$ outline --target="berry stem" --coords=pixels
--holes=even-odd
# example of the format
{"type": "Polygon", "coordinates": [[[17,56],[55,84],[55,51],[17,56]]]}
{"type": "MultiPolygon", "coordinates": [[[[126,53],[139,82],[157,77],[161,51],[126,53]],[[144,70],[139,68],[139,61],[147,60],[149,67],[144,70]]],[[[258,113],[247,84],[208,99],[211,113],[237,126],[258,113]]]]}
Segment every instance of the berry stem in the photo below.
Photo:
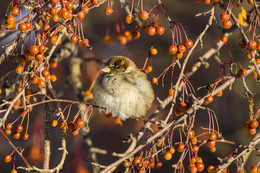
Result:
{"type": "Polygon", "coordinates": [[[134,3],[134,0],[132,0],[131,8],[130,15],[132,15],[134,3]]]}

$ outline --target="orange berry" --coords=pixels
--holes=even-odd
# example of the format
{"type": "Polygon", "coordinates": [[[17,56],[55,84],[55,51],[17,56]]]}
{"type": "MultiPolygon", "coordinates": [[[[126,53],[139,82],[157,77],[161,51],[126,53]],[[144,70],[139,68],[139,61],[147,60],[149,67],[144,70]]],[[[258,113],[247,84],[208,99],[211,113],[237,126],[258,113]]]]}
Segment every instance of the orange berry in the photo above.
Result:
{"type": "Polygon", "coordinates": [[[52,15],[56,15],[58,12],[57,8],[56,7],[52,7],[50,10],[50,14],[52,15]]]}
{"type": "Polygon", "coordinates": [[[246,121],[243,126],[246,130],[248,130],[250,126],[250,125],[249,121],[246,121]]]}
{"type": "Polygon", "coordinates": [[[133,16],[131,15],[127,15],[125,19],[125,21],[127,24],[131,24],[133,21],[133,16]]]}
{"type": "Polygon", "coordinates": [[[193,47],[193,41],[189,39],[187,39],[184,43],[184,44],[186,48],[190,48],[193,47]]]}
{"type": "Polygon", "coordinates": [[[131,164],[129,161],[125,161],[124,163],[124,167],[128,168],[129,166],[130,168],[131,164]]]}
{"type": "Polygon", "coordinates": [[[215,172],[215,167],[211,165],[207,168],[207,170],[209,173],[214,172],[215,172]]]}
{"type": "Polygon", "coordinates": [[[79,130],[78,129],[74,129],[72,132],[73,135],[76,136],[79,134],[79,130]]]}
{"type": "Polygon", "coordinates": [[[162,162],[159,160],[156,161],[156,166],[157,168],[161,168],[162,166],[162,162]]]}
{"type": "Polygon", "coordinates": [[[259,173],[259,167],[255,165],[254,164],[251,168],[251,173],[259,173]]]}
{"type": "Polygon", "coordinates": [[[219,97],[223,95],[223,90],[220,91],[215,95],[219,97]]]}
{"type": "Polygon", "coordinates": [[[35,57],[38,61],[42,61],[44,58],[44,54],[39,52],[35,57]]]}
{"type": "Polygon", "coordinates": [[[20,132],[14,132],[13,135],[14,140],[15,139],[19,139],[20,137],[20,132]]]}
{"type": "Polygon", "coordinates": [[[39,77],[38,76],[34,76],[32,79],[32,83],[35,84],[37,84],[39,81],[39,77]]]}
{"type": "Polygon", "coordinates": [[[26,59],[28,60],[32,60],[34,58],[34,54],[33,56],[28,50],[25,54],[26,59]]]}
{"type": "Polygon", "coordinates": [[[84,11],[80,11],[81,12],[77,12],[79,13],[77,14],[79,19],[83,19],[85,16],[85,15],[84,11]]]}
{"type": "Polygon", "coordinates": [[[78,127],[79,128],[80,128],[84,127],[85,123],[83,119],[78,119],[76,122],[76,123],[78,127]]]}
{"type": "Polygon", "coordinates": [[[112,40],[110,36],[108,35],[107,35],[105,36],[104,36],[103,40],[105,44],[106,42],[108,45],[111,41],[112,40]]]}
{"type": "Polygon", "coordinates": [[[156,55],[158,51],[157,50],[156,48],[152,48],[150,51],[151,55],[156,55]]]}
{"type": "Polygon", "coordinates": [[[212,140],[208,139],[207,142],[208,147],[210,147],[210,148],[215,146],[215,142],[216,144],[215,140],[212,140]]]}
{"type": "Polygon", "coordinates": [[[78,41],[78,37],[76,35],[72,35],[70,39],[71,42],[73,43],[77,43],[78,41]]]}
{"type": "Polygon", "coordinates": [[[175,148],[172,146],[170,147],[168,152],[172,153],[173,155],[175,152],[175,148]]]}
{"type": "Polygon", "coordinates": [[[13,7],[11,11],[13,15],[14,15],[18,16],[19,14],[19,8],[15,7],[13,7]]]}
{"type": "Polygon", "coordinates": [[[17,170],[13,169],[12,171],[11,169],[11,173],[17,173],[17,170]]]}
{"type": "Polygon", "coordinates": [[[29,138],[29,134],[28,133],[24,133],[22,136],[23,140],[27,140],[29,138]]]}
{"type": "Polygon", "coordinates": [[[173,55],[177,53],[177,47],[174,45],[170,45],[172,46],[169,46],[168,50],[170,54],[174,54],[173,55]]]}
{"type": "Polygon", "coordinates": [[[58,66],[58,62],[52,59],[50,59],[49,63],[51,68],[56,68],[58,66]]]}
{"type": "Polygon", "coordinates": [[[50,37],[50,42],[53,44],[57,42],[57,37],[58,36],[54,35],[50,37]]]}
{"type": "Polygon", "coordinates": [[[48,48],[44,45],[41,45],[39,48],[39,52],[41,53],[45,53],[46,52],[48,48]]]}
{"type": "Polygon", "coordinates": [[[239,70],[239,75],[240,77],[244,77],[248,74],[247,73],[246,69],[242,68],[239,70]]]}
{"type": "Polygon", "coordinates": [[[155,35],[156,31],[155,27],[152,26],[151,25],[148,29],[147,33],[151,36],[155,35]]]}
{"type": "Polygon", "coordinates": [[[146,72],[152,72],[153,67],[152,66],[148,66],[146,70],[148,71],[146,72]]]}
{"type": "Polygon", "coordinates": [[[256,79],[257,79],[257,75],[258,76],[256,71],[253,71],[252,74],[253,78],[256,79]]]}
{"type": "Polygon", "coordinates": [[[136,167],[137,166],[141,163],[142,163],[142,158],[140,157],[135,157],[133,161],[133,163],[136,167]]]}
{"type": "Polygon", "coordinates": [[[113,13],[113,9],[108,7],[104,10],[104,11],[106,15],[111,15],[113,13]]]}
{"type": "Polygon", "coordinates": [[[146,20],[148,18],[149,14],[147,11],[142,11],[139,15],[140,19],[142,20],[146,20]]]}
{"type": "Polygon", "coordinates": [[[213,101],[213,96],[208,96],[207,98],[206,96],[206,100],[209,104],[210,103],[213,101]]]}
{"type": "Polygon", "coordinates": [[[228,20],[229,19],[229,15],[227,13],[223,12],[223,14],[222,12],[220,17],[222,21],[228,20]]]}
{"type": "Polygon", "coordinates": [[[26,23],[20,23],[18,26],[19,31],[22,32],[26,32],[27,31],[27,27],[26,23]]]}
{"type": "Polygon", "coordinates": [[[11,15],[10,15],[6,18],[6,22],[9,24],[14,24],[15,22],[15,18],[11,15]]]}
{"type": "Polygon", "coordinates": [[[194,130],[190,130],[189,135],[189,139],[192,139],[195,135],[195,134],[194,130]]]}
{"type": "Polygon", "coordinates": [[[17,66],[16,68],[16,72],[19,74],[23,72],[24,68],[21,66],[17,66]]]}
{"type": "Polygon", "coordinates": [[[203,0],[204,4],[209,5],[211,2],[211,0],[203,0]]]}
{"type": "Polygon", "coordinates": [[[5,129],[4,131],[5,135],[9,136],[12,132],[10,129],[5,129]]]}
{"type": "Polygon", "coordinates": [[[50,2],[54,5],[56,5],[58,2],[58,0],[50,0],[50,2]]]}
{"type": "Polygon", "coordinates": [[[54,17],[52,18],[54,22],[57,22],[59,20],[59,16],[57,14],[52,16],[54,17]]]}
{"type": "Polygon", "coordinates": [[[181,144],[180,142],[177,146],[177,151],[179,152],[183,152],[184,148],[185,148],[185,144],[181,142],[181,144]]]}
{"type": "Polygon", "coordinates": [[[209,135],[209,139],[212,140],[216,140],[217,138],[217,134],[213,132],[209,135]]]}
{"type": "Polygon", "coordinates": [[[249,128],[249,134],[251,135],[255,135],[256,133],[256,128],[249,128]]]}
{"type": "Polygon", "coordinates": [[[172,153],[170,152],[166,152],[164,155],[165,160],[170,160],[172,157],[172,153]]]}
{"type": "Polygon", "coordinates": [[[214,146],[210,148],[211,153],[212,152],[216,152],[216,146],[214,146]]]}
{"type": "Polygon", "coordinates": [[[45,77],[49,75],[50,74],[48,70],[46,69],[45,68],[42,72],[43,77],[45,77]]]}
{"type": "Polygon", "coordinates": [[[227,20],[223,21],[223,27],[226,29],[230,29],[232,25],[232,24],[230,20],[227,20]]]}
{"type": "Polygon", "coordinates": [[[18,132],[22,132],[23,130],[23,126],[20,124],[16,126],[16,131],[18,132]]]}
{"type": "Polygon", "coordinates": [[[132,32],[132,35],[133,39],[139,39],[141,34],[140,33],[139,31],[135,30],[132,32]]]}
{"type": "Polygon", "coordinates": [[[196,166],[199,172],[203,171],[205,167],[203,163],[202,162],[200,163],[196,163],[196,166]]]}
{"type": "Polygon", "coordinates": [[[169,96],[173,96],[174,94],[174,89],[169,89],[168,94],[169,96]]]}
{"type": "Polygon", "coordinates": [[[43,30],[46,32],[50,30],[50,25],[46,23],[43,25],[43,30]]]}
{"type": "Polygon", "coordinates": [[[58,121],[57,120],[53,120],[52,122],[52,126],[55,127],[58,125],[58,121]]]}
{"type": "Polygon", "coordinates": [[[155,84],[158,82],[158,79],[155,77],[152,78],[152,83],[155,84]]]}
{"type": "Polygon", "coordinates": [[[192,139],[191,137],[191,142],[193,145],[197,144],[197,139],[198,138],[194,137],[192,139]]]}
{"type": "Polygon", "coordinates": [[[221,35],[221,41],[225,43],[227,42],[228,38],[227,37],[223,35],[222,37],[221,35]]]}
{"type": "Polygon", "coordinates": [[[35,45],[33,45],[29,48],[29,52],[33,55],[36,55],[39,51],[39,47],[35,45]]]}
{"type": "Polygon", "coordinates": [[[252,40],[248,42],[248,47],[253,50],[255,50],[257,47],[257,42],[252,40]]]}
{"type": "Polygon", "coordinates": [[[43,79],[39,79],[39,81],[37,85],[38,88],[42,88],[45,87],[45,81],[43,79]]]}
{"type": "Polygon", "coordinates": [[[98,3],[98,0],[91,0],[91,3],[94,5],[98,5],[99,1],[98,3]]]}
{"type": "Polygon", "coordinates": [[[64,8],[63,9],[62,7],[61,12],[60,14],[63,19],[68,19],[69,15],[69,11],[64,8]]]}
{"type": "Polygon", "coordinates": [[[67,2],[66,5],[67,10],[72,10],[74,6],[72,2],[67,2]]]}
{"type": "Polygon", "coordinates": [[[12,124],[11,123],[7,123],[5,126],[5,129],[12,129],[12,124]]]}
{"type": "Polygon", "coordinates": [[[12,156],[8,154],[4,156],[4,162],[8,163],[12,160],[12,156]]]}
{"type": "Polygon", "coordinates": [[[49,79],[53,82],[55,82],[57,79],[56,75],[51,75],[51,79],[49,79]]]}
{"type": "Polygon", "coordinates": [[[160,26],[156,27],[156,32],[159,36],[160,35],[164,34],[165,30],[163,26],[160,26]]]}
{"type": "Polygon", "coordinates": [[[186,47],[183,45],[178,45],[177,47],[178,51],[184,53],[186,51],[186,47]]]}
{"type": "Polygon", "coordinates": [[[250,127],[253,128],[257,128],[259,124],[257,120],[252,120],[250,123],[250,127]]]}
{"type": "Polygon", "coordinates": [[[156,144],[158,147],[162,147],[164,141],[162,139],[158,139],[156,143],[156,144]]]}
{"type": "Polygon", "coordinates": [[[177,52],[176,57],[176,58],[181,59],[183,56],[183,52],[177,52]]]}

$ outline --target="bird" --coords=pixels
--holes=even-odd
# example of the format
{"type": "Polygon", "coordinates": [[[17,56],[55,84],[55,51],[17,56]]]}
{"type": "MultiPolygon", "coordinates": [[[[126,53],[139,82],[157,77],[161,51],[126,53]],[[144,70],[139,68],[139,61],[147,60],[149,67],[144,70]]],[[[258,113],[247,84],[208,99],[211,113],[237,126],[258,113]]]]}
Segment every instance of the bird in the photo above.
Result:
{"type": "Polygon", "coordinates": [[[134,62],[128,58],[123,56],[114,56],[108,60],[105,67],[101,69],[102,73],[98,77],[94,85],[93,90],[93,94],[95,105],[105,110],[105,113],[112,113],[112,117],[117,117],[122,120],[126,120],[129,118],[137,118],[144,117],[149,109],[151,108],[154,98],[154,92],[150,82],[147,78],[146,74],[136,66],[134,62]]]}

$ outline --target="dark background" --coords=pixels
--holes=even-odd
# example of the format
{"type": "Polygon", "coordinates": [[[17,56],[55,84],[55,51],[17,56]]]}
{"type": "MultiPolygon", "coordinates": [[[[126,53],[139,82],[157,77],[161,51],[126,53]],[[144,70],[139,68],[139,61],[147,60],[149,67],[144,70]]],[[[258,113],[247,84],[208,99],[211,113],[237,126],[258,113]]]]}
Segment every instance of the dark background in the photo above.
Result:
{"type": "MultiPolygon", "coordinates": [[[[80,48],[80,55],[83,59],[92,56],[99,59],[109,58],[114,55],[121,55],[129,57],[136,63],[138,67],[142,68],[150,48],[153,44],[158,50],[158,54],[153,57],[153,72],[148,74],[148,78],[156,77],[171,63],[172,57],[168,52],[168,47],[172,42],[169,28],[164,16],[160,12],[160,24],[164,26],[166,30],[165,35],[152,37],[141,31],[140,39],[131,41],[126,45],[120,45],[117,41],[115,35],[115,13],[108,17],[103,12],[106,6],[106,3],[101,6],[90,11],[86,16],[84,20],[84,34],[90,41],[93,50],[91,51],[86,48],[80,48]],[[108,19],[110,20],[110,34],[113,40],[109,45],[103,43],[103,36],[105,36],[108,19]]],[[[243,94],[244,89],[241,80],[237,80],[233,85],[232,91],[226,90],[221,98],[214,97],[214,102],[208,106],[214,110],[217,116],[221,131],[225,139],[233,141],[239,144],[246,144],[253,139],[243,127],[243,123],[249,119],[248,101],[243,94]]],[[[118,159],[111,156],[112,152],[122,153],[128,148],[128,143],[122,143],[122,140],[130,133],[134,133],[141,129],[143,124],[143,121],[129,120],[123,122],[123,127],[115,124],[113,119],[107,118],[94,110],[90,123],[91,134],[94,146],[108,151],[106,155],[98,155],[99,164],[107,165],[118,159]]],[[[163,2],[169,16],[174,20],[181,22],[189,38],[195,40],[205,26],[209,16],[205,16],[195,17],[195,14],[209,10],[211,6],[186,0],[181,0],[172,1],[168,0],[163,2]]],[[[83,142],[81,134],[75,137],[68,133],[67,141],[69,154],[65,162],[64,169],[60,172],[77,172],[80,166],[89,167],[87,149],[83,142]]],[[[27,156],[31,146],[36,140],[41,146],[43,145],[44,119],[44,111],[43,106],[38,106],[31,114],[29,133],[32,138],[27,141],[10,139],[16,146],[20,146],[25,149],[25,156],[27,156]]],[[[186,71],[197,61],[198,57],[204,54],[219,39],[222,34],[221,20],[218,18],[223,11],[218,7],[215,14],[217,23],[213,22],[212,26],[207,32],[203,39],[204,48],[197,47],[190,59],[186,71]]],[[[219,76],[221,68],[213,57],[209,61],[210,65],[208,69],[202,67],[189,79],[195,89],[213,82],[219,76]]],[[[234,146],[227,144],[217,144],[217,150],[214,154],[209,151],[208,147],[204,146],[200,149],[199,155],[204,159],[205,169],[210,165],[218,165],[217,157],[224,158],[233,151],[234,146]]],[[[239,31],[235,31],[229,40],[228,45],[232,54],[233,58],[237,59],[245,69],[249,65],[245,50],[241,50],[238,45],[241,38],[239,31]]],[[[51,167],[54,167],[59,161],[61,152],[56,149],[60,147],[61,130],[57,127],[51,129],[51,140],[52,144],[51,167]]],[[[68,62],[64,61],[59,63],[58,67],[50,72],[58,76],[58,81],[53,84],[56,90],[63,89],[66,82],[66,78],[69,74],[68,62]]],[[[170,85],[170,72],[165,76],[164,87],[162,87],[160,80],[159,85],[153,85],[156,96],[163,100],[167,96],[170,85]]],[[[204,111],[198,111],[194,130],[198,134],[202,132],[201,127],[208,127],[208,114],[204,111]]],[[[260,104],[259,93],[259,84],[249,75],[246,79],[248,86],[252,92],[256,94],[254,100],[255,102],[254,111],[256,111],[260,104]]],[[[164,166],[160,169],[155,169],[151,172],[172,172],[171,164],[176,163],[179,154],[176,152],[171,161],[164,161],[163,156],[159,156],[163,162],[164,166]]],[[[1,134],[0,137],[0,158],[13,151],[11,147],[1,134]]],[[[0,72],[1,76],[17,66],[14,60],[2,63],[0,72]]],[[[101,67],[97,64],[92,62],[82,64],[82,71],[91,74],[97,69],[101,67]],[[88,72],[88,68],[93,69],[88,72]]],[[[253,164],[257,164],[259,157],[255,153],[251,155],[249,160],[245,167],[247,172],[253,164]]],[[[4,18],[9,1],[1,0],[1,4],[0,19],[4,18]]],[[[225,45],[220,52],[220,58],[222,62],[227,61],[229,56],[225,45]]],[[[9,172],[12,168],[11,163],[7,164],[2,161],[0,165],[0,172],[9,172]]],[[[75,100],[76,96],[69,87],[65,90],[66,95],[63,98],[75,100]]],[[[158,2],[154,0],[152,1],[144,1],[144,9],[148,10],[158,2]]],[[[168,107],[159,114],[158,119],[164,119],[168,112],[168,107]]],[[[85,89],[89,87],[88,74],[84,74],[85,89]]],[[[16,160],[16,166],[25,165],[17,155],[16,160]]],[[[240,11],[240,7],[237,8],[235,3],[232,11],[236,14],[240,11]]],[[[134,27],[133,23],[132,25],[125,25],[126,29],[132,31],[134,27]]],[[[120,9],[121,20],[124,20],[125,12],[120,9]]],[[[177,133],[172,140],[177,143],[179,138],[177,133]]],[[[247,9],[250,9],[250,6],[245,2],[241,4],[247,9]]],[[[236,171],[234,163],[230,168],[231,172],[236,171]]],[[[175,70],[174,81],[178,75],[179,70],[175,70]]],[[[200,95],[205,94],[205,90],[197,92],[200,95]]],[[[18,115],[14,114],[8,121],[14,119],[18,115]]],[[[184,164],[187,168],[188,162],[186,157],[184,164]]],[[[119,169],[114,172],[122,172],[124,169],[119,169]]],[[[116,9],[121,6],[116,2],[116,9]]],[[[41,163],[36,163],[36,165],[41,167],[41,163]]],[[[153,109],[155,109],[157,103],[155,103],[153,109]]],[[[1,47],[6,43],[2,42],[1,47]]],[[[198,139],[205,139],[205,136],[198,139]]]]}

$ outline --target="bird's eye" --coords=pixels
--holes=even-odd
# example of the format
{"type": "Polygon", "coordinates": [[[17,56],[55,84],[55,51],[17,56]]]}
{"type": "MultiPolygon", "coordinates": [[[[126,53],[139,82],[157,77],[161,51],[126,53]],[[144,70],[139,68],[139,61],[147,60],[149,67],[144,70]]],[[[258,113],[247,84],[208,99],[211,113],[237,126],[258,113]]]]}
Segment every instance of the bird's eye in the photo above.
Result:
{"type": "Polygon", "coordinates": [[[117,69],[121,66],[117,65],[113,67],[115,68],[116,69],[117,69]]]}

